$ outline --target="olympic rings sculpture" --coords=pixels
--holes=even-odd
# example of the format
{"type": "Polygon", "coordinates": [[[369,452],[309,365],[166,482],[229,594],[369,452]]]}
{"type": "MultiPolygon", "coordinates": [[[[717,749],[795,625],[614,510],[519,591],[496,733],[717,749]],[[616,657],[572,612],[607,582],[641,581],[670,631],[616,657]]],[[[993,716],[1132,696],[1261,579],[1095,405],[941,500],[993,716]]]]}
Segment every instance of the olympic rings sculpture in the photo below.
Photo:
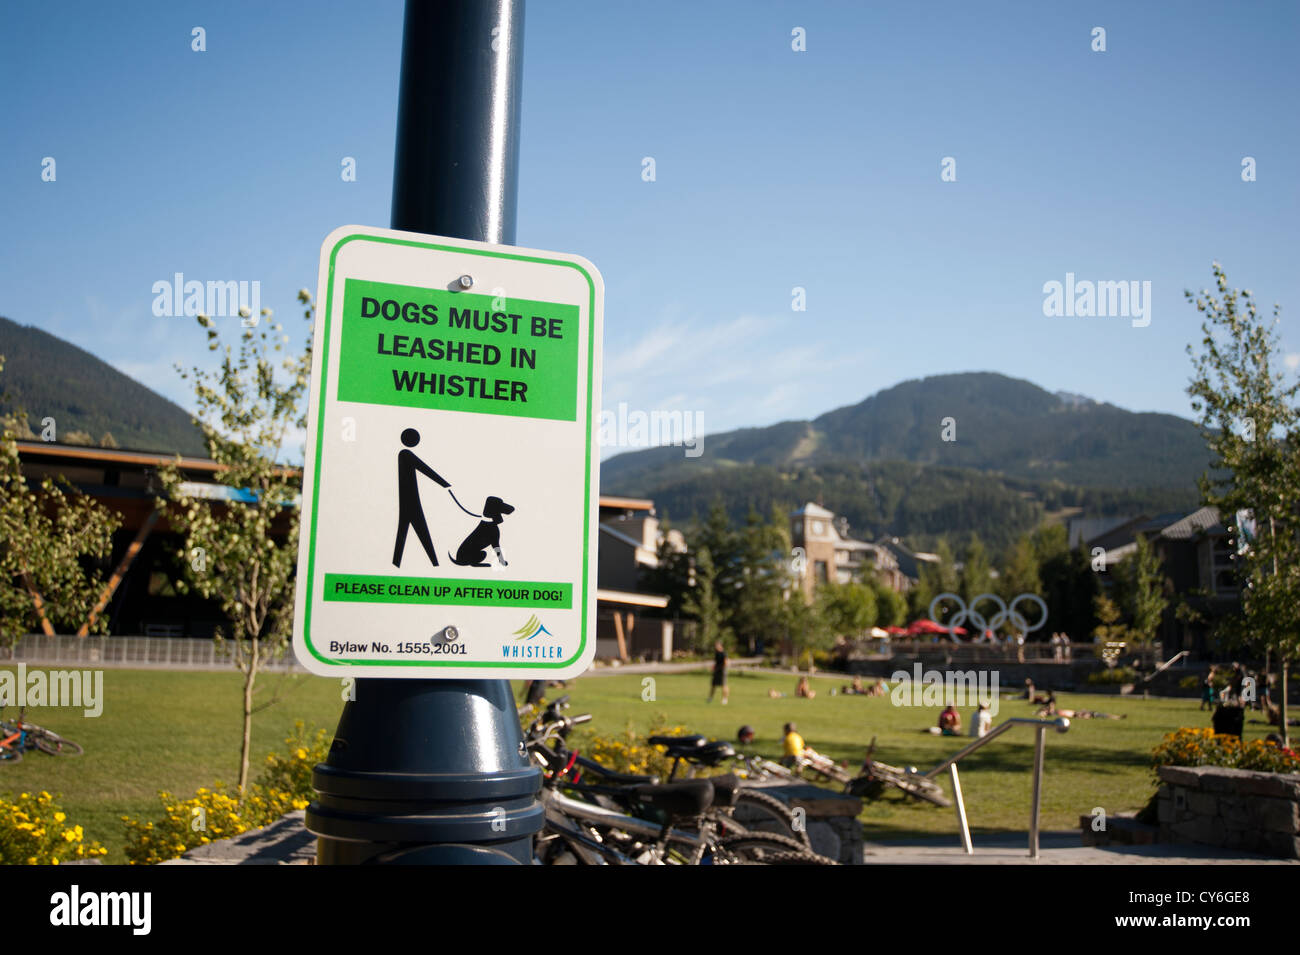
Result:
{"type": "Polygon", "coordinates": [[[1010,622],[1019,632],[1027,634],[1042,628],[1048,619],[1048,608],[1044,600],[1036,594],[1023,593],[1012,600],[1009,606],[996,594],[984,593],[973,598],[968,608],[960,595],[946,592],[936,596],[929,606],[930,619],[941,626],[955,628],[970,620],[978,629],[978,634],[983,635],[986,631],[995,630],[1005,622],[1010,622]],[[961,607],[948,623],[944,623],[936,617],[936,606],[945,599],[954,601],[961,607]],[[1016,608],[1021,601],[1028,601],[1037,605],[1041,612],[1039,620],[1032,626],[1016,608]],[[975,609],[980,602],[990,600],[998,604],[999,610],[987,619],[975,609]]]}

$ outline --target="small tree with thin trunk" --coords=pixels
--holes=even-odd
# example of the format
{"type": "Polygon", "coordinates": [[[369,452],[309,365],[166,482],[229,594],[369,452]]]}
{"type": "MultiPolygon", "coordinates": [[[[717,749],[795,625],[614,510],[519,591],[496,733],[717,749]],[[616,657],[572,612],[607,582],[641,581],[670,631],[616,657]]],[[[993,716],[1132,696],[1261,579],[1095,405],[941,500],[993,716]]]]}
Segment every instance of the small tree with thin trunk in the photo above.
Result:
{"type": "Polygon", "coordinates": [[[1203,501],[1217,508],[1222,522],[1232,528],[1238,544],[1236,562],[1242,597],[1242,616],[1229,619],[1219,631],[1231,641],[1275,655],[1280,667],[1280,732],[1287,746],[1287,673],[1300,651],[1300,471],[1300,382],[1288,381],[1280,369],[1279,306],[1275,306],[1271,323],[1260,316],[1250,290],[1230,289],[1221,265],[1213,263],[1216,290],[1184,293],[1203,316],[1200,355],[1187,348],[1194,361],[1194,377],[1188,389],[1212,457],[1211,471],[1200,480],[1203,501]]]}
{"type": "Polygon", "coordinates": [[[1164,593],[1164,576],[1159,556],[1144,535],[1137,535],[1135,553],[1119,563],[1118,572],[1122,603],[1130,621],[1128,628],[1129,637],[1136,643],[1147,646],[1155,642],[1164,611],[1169,602],[1164,593]]]}
{"type": "MultiPolygon", "coordinates": [[[[161,473],[164,495],[160,500],[172,526],[182,536],[180,591],[190,590],[219,603],[228,625],[216,638],[242,674],[242,738],[238,782],[241,798],[248,781],[253,714],[273,701],[255,706],[254,691],[259,671],[283,655],[291,639],[299,518],[300,472],[283,464],[287,440],[305,428],[307,384],[311,366],[311,338],[302,353],[276,360],[290,340],[281,326],[258,322],[243,328],[237,348],[221,344],[213,319],[200,314],[197,321],[207,334],[210,350],[221,352],[217,371],[177,368],[182,378],[193,383],[197,407],[195,423],[203,433],[209,456],[219,467],[213,479],[225,489],[218,500],[194,495],[175,465],[161,473]]],[[[306,289],[299,292],[309,323],[315,310],[306,289]]]]}
{"type": "MultiPolygon", "coordinates": [[[[23,475],[16,441],[30,434],[24,413],[0,417],[0,647],[12,646],[23,635],[41,629],[52,633],[57,628],[73,632],[87,619],[105,584],[94,562],[106,560],[111,554],[112,536],[120,524],[120,516],[82,494],[65,481],[45,478],[36,489],[29,486],[23,475]]],[[[90,623],[90,629],[103,633],[107,626],[102,615],[90,623]]],[[[0,355],[0,372],[5,360],[0,355]]]]}

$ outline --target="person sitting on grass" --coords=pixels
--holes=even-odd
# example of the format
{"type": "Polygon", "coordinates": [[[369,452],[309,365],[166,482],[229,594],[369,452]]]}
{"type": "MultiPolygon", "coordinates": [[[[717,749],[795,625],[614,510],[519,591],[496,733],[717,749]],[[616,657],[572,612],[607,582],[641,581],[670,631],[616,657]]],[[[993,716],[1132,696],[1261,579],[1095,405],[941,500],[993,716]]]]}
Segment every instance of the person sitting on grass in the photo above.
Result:
{"type": "Polygon", "coordinates": [[[961,735],[961,718],[955,706],[950,703],[940,714],[938,721],[938,727],[942,735],[949,736],[961,735]]]}
{"type": "Polygon", "coordinates": [[[802,737],[797,731],[795,723],[791,722],[784,725],[783,755],[781,759],[781,764],[789,768],[796,768],[803,759],[806,753],[812,751],[806,745],[802,737]]]}
{"type": "Polygon", "coordinates": [[[797,697],[812,699],[816,697],[816,691],[811,689],[808,678],[806,675],[799,679],[795,692],[797,697]]]}
{"type": "Polygon", "coordinates": [[[1031,684],[1031,695],[1029,699],[1031,705],[1038,705],[1043,706],[1055,703],[1054,691],[1049,689],[1046,693],[1033,693],[1031,684]]]}

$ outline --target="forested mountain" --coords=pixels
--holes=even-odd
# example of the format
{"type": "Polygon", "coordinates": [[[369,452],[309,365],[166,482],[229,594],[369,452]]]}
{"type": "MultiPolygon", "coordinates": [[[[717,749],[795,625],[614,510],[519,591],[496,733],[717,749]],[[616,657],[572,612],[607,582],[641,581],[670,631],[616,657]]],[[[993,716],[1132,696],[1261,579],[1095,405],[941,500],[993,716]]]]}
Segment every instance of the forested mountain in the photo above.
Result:
{"type": "Polygon", "coordinates": [[[602,492],[652,497],[662,512],[679,521],[703,514],[713,500],[721,500],[735,518],[753,508],[765,514],[774,505],[791,509],[811,499],[847,517],[856,537],[901,536],[917,547],[931,546],[942,534],[959,541],[975,531],[996,551],[1049,516],[1079,508],[1094,516],[1190,509],[1198,502],[1195,480],[1209,462],[1204,442],[1195,423],[1172,415],[1135,413],[1074,395],[1051,393],[1031,383],[992,373],[969,373],[909,381],[814,419],[705,436],[702,456],[688,459],[679,446],[624,453],[602,463],[602,492]]]}
{"type": "Polygon", "coordinates": [[[39,329],[18,324],[0,316],[0,355],[6,359],[0,378],[0,413],[25,410],[30,428],[39,435],[43,418],[53,417],[59,442],[75,436],[83,443],[99,444],[106,434],[122,448],[194,454],[205,454],[202,439],[185,410],[75,345],[39,329]]]}

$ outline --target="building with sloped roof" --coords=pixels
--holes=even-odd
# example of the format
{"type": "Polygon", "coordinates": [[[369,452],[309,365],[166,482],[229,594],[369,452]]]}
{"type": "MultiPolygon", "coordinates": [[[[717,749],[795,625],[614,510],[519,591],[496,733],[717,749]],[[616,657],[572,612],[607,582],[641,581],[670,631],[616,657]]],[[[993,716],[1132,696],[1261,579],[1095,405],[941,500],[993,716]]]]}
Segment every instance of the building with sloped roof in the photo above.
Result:
{"type": "Polygon", "coordinates": [[[1214,622],[1239,610],[1240,592],[1235,563],[1236,549],[1232,529],[1224,524],[1216,508],[1203,507],[1189,513],[1177,512],[1132,518],[1083,543],[1101,571],[1104,587],[1114,586],[1113,571],[1135,553],[1139,535],[1150,543],[1165,574],[1165,593],[1169,600],[1157,635],[1166,659],[1185,649],[1201,659],[1218,655],[1211,638],[1214,622]],[[1194,612],[1195,620],[1177,613],[1180,601],[1194,612]]]}
{"type": "Polygon", "coordinates": [[[934,556],[912,553],[895,538],[879,542],[861,541],[850,536],[847,519],[819,505],[809,502],[791,514],[791,539],[793,547],[802,549],[802,587],[810,598],[818,585],[832,580],[838,583],[863,580],[871,575],[893,590],[905,593],[916,583],[919,573],[918,562],[934,556]]]}

